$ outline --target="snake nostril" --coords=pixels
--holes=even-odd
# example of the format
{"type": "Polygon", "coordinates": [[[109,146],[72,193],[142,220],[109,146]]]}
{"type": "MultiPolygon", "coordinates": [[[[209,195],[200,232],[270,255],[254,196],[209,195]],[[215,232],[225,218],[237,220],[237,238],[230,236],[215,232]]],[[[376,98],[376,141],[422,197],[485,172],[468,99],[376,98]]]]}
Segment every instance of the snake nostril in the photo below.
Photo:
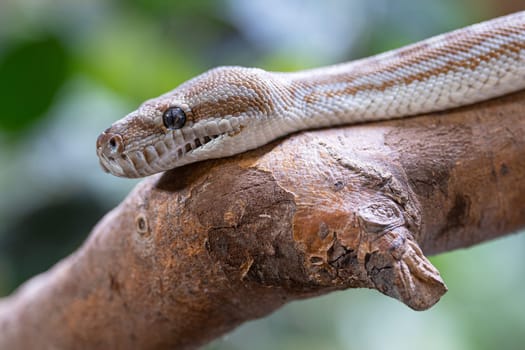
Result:
{"type": "Polygon", "coordinates": [[[123,147],[122,143],[122,139],[120,135],[116,134],[112,135],[111,134],[108,140],[107,139],[107,144],[109,147],[110,152],[113,153],[121,152],[123,147]]]}
{"type": "Polygon", "coordinates": [[[115,150],[117,147],[117,141],[116,143],[115,137],[113,137],[109,140],[109,144],[112,150],[115,150]]]}
{"type": "Polygon", "coordinates": [[[97,139],[96,145],[98,152],[104,153],[107,155],[111,154],[120,153],[124,151],[124,146],[122,138],[119,134],[115,134],[106,132],[103,132],[97,139]]]}

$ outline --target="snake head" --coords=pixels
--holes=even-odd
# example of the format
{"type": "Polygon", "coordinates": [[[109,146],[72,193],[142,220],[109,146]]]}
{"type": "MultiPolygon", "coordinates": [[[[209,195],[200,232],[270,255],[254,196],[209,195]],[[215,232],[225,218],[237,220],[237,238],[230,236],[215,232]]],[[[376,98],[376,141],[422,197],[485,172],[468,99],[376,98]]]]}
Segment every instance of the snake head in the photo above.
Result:
{"type": "Polygon", "coordinates": [[[143,103],[140,107],[105,130],[97,139],[97,152],[102,168],[113,175],[132,178],[145,176],[202,160],[229,156],[258,147],[277,137],[271,127],[276,111],[273,91],[282,84],[277,75],[259,69],[238,67],[221,67],[209,71],[181,85],[172,91],[143,103]]]}

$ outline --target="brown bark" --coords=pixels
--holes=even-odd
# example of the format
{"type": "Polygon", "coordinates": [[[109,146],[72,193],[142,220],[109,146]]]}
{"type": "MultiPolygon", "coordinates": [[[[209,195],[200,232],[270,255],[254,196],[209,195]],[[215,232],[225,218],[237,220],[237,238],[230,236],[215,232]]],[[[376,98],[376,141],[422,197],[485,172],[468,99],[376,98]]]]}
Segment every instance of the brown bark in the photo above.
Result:
{"type": "Polygon", "coordinates": [[[421,252],[432,254],[467,246],[515,231],[525,224],[525,91],[504,98],[452,111],[402,120],[300,133],[262,148],[236,157],[196,164],[145,179],[111,212],[97,225],[83,246],[48,272],[32,279],[11,296],[0,302],[0,349],[69,348],[127,349],[132,348],[164,349],[197,347],[251,319],[264,316],[291,300],[316,296],[335,290],[357,287],[373,288],[398,299],[415,309],[425,309],[437,302],[446,289],[438,273],[421,252]]]}

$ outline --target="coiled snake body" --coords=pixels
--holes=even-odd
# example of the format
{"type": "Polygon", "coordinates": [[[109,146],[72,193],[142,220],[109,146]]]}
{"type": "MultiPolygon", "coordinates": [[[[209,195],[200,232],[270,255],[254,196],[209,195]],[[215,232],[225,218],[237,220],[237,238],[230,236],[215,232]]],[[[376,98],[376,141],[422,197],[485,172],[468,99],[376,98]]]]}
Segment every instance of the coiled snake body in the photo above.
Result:
{"type": "Polygon", "coordinates": [[[404,117],[462,106],[505,94],[525,88],[525,11],[464,28],[386,53],[339,65],[292,73],[268,72],[260,69],[237,67],[224,67],[213,69],[156,98],[146,101],[137,109],[105,130],[97,140],[97,154],[103,169],[117,176],[128,177],[141,177],[205,159],[225,157],[256,148],[286,134],[306,129],[404,117]]]}

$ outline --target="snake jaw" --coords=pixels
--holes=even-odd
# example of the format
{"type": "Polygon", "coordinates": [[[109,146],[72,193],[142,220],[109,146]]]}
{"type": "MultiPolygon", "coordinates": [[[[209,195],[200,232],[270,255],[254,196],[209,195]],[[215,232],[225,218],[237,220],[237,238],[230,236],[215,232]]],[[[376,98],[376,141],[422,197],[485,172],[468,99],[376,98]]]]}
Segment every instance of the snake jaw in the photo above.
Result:
{"type": "Polygon", "coordinates": [[[101,134],[97,141],[97,153],[101,166],[104,171],[120,177],[134,178],[146,176],[191,163],[207,159],[223,157],[238,153],[232,145],[245,127],[243,122],[244,118],[231,116],[226,118],[203,120],[178,130],[171,130],[167,133],[150,135],[147,139],[141,138],[123,140],[118,131],[118,123],[101,134]],[[117,140],[118,145],[111,146],[109,140],[117,140]]]}

